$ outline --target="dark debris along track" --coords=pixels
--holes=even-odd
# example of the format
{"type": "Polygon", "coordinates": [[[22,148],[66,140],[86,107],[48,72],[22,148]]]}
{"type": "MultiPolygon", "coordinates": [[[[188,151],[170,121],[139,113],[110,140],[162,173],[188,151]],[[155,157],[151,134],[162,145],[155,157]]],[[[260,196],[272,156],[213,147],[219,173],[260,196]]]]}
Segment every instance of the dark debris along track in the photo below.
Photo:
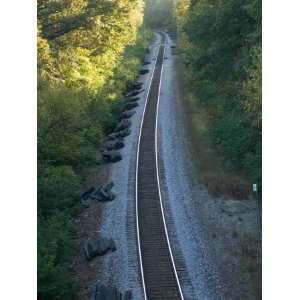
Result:
{"type": "Polygon", "coordinates": [[[160,46],[148,97],[141,133],[138,157],[137,176],[137,204],[140,248],[146,294],[146,299],[151,300],[168,299],[173,300],[182,299],[180,286],[175,274],[176,271],[173,265],[170,250],[168,244],[161,207],[159,189],[157,178],[157,173],[155,143],[156,119],[156,113],[158,101],[160,81],[164,57],[164,35],[162,35],[162,43],[160,46]]]}

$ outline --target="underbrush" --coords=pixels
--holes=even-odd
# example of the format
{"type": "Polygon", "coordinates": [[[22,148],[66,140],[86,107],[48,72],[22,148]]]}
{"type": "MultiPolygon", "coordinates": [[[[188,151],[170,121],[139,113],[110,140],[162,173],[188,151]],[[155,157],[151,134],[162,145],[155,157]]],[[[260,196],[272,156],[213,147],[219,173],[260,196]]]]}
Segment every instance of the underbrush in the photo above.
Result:
{"type": "Polygon", "coordinates": [[[246,199],[249,195],[251,191],[251,185],[246,176],[232,167],[232,165],[225,161],[222,156],[218,153],[211,137],[209,122],[209,116],[204,106],[202,106],[187,88],[188,86],[187,78],[183,76],[184,72],[184,67],[180,61],[177,63],[180,88],[180,95],[184,102],[184,106],[186,116],[187,124],[189,131],[192,145],[191,150],[199,179],[206,187],[209,193],[215,196],[221,196],[236,199],[246,199]]]}
{"type": "Polygon", "coordinates": [[[73,299],[76,295],[76,287],[74,284],[69,270],[70,258],[76,251],[76,245],[75,241],[76,235],[72,220],[68,212],[60,212],[58,211],[51,216],[46,218],[39,216],[38,221],[38,299],[73,299]]]}
{"type": "Polygon", "coordinates": [[[262,291],[262,284],[261,280],[262,272],[261,248],[261,241],[259,238],[255,238],[251,236],[244,235],[240,240],[240,250],[239,248],[240,253],[241,261],[240,265],[243,267],[242,271],[248,275],[250,289],[251,295],[250,293],[249,298],[254,299],[260,299],[262,291]]]}
{"type": "Polygon", "coordinates": [[[192,149],[201,182],[206,186],[209,192],[215,196],[220,196],[231,197],[235,199],[247,199],[251,192],[253,183],[258,184],[259,195],[261,198],[261,128],[255,124],[252,124],[244,111],[228,103],[214,107],[199,99],[191,85],[192,73],[181,61],[179,64],[179,74],[183,74],[179,81],[181,85],[180,89],[185,103],[185,108],[187,116],[189,129],[193,145],[192,149]]]}

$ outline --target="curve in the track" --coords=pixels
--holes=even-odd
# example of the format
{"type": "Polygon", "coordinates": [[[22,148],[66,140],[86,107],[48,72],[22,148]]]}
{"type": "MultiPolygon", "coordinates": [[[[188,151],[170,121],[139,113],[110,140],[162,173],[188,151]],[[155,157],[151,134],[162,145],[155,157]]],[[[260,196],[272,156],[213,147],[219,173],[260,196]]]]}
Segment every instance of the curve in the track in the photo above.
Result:
{"type": "Polygon", "coordinates": [[[171,300],[184,299],[180,285],[168,236],[160,190],[158,170],[157,149],[157,124],[161,76],[163,69],[163,64],[165,47],[164,45],[165,35],[161,34],[162,38],[151,79],[151,82],[147,96],[140,131],[138,145],[136,165],[136,208],[138,245],[141,269],[141,274],[145,299],[150,300],[171,300]]]}

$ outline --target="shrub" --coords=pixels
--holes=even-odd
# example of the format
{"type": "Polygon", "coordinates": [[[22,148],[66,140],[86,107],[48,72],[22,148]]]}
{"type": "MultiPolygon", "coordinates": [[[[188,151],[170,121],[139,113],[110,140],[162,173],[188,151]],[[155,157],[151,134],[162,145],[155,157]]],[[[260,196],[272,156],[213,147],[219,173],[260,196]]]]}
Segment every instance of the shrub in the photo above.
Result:
{"type": "Polygon", "coordinates": [[[69,209],[77,203],[79,203],[79,191],[80,183],[79,178],[74,172],[70,166],[59,166],[55,167],[48,167],[44,172],[43,176],[40,177],[38,181],[38,210],[43,216],[47,216],[52,214],[55,212],[64,210],[69,209]]]}
{"type": "Polygon", "coordinates": [[[67,267],[68,259],[74,250],[74,242],[72,233],[73,229],[71,222],[68,216],[62,213],[58,213],[46,219],[39,217],[38,226],[38,299],[73,299],[76,292],[76,290],[72,281],[71,275],[67,267]]]}

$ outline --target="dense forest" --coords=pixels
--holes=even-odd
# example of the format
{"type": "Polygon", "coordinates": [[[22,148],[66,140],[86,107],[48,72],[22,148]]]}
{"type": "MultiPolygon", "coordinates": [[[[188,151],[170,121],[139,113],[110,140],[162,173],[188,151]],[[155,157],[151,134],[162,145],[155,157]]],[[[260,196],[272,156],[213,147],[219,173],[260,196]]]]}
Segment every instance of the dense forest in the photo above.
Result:
{"type": "Polygon", "coordinates": [[[219,1],[197,0],[178,0],[174,13],[176,20],[176,30],[178,42],[185,65],[185,75],[189,84],[189,88],[197,100],[197,106],[204,108],[209,120],[209,134],[215,148],[221,155],[227,167],[238,170],[247,177],[250,182],[258,184],[261,193],[261,96],[261,0],[248,0],[244,1],[236,0],[219,1]]]}
{"type": "Polygon", "coordinates": [[[118,110],[121,96],[136,76],[151,36],[150,32],[142,26],[144,2],[140,0],[120,0],[116,1],[102,0],[38,0],[38,142],[38,299],[73,299],[76,292],[68,266],[70,257],[76,248],[76,233],[71,219],[79,212],[80,189],[84,181],[84,171],[91,165],[96,163],[96,151],[105,135],[114,124],[114,112],[118,110]]]}
{"type": "Polygon", "coordinates": [[[141,0],[38,0],[38,58],[38,76],[37,80],[38,96],[38,299],[73,299],[76,293],[69,267],[69,261],[76,248],[76,233],[71,219],[79,213],[80,191],[85,179],[84,173],[89,166],[97,164],[96,152],[105,136],[115,124],[115,113],[119,110],[121,96],[135,79],[143,57],[151,39],[152,29],[159,28],[177,35],[178,48],[185,67],[185,75],[190,83],[189,89],[197,99],[197,105],[204,107],[209,117],[209,133],[216,150],[231,167],[240,170],[253,182],[258,182],[261,189],[261,2],[257,0],[229,0],[225,1],[193,0],[149,0],[145,3],[141,0]]]}
{"type": "Polygon", "coordinates": [[[145,12],[144,21],[147,26],[153,29],[160,29],[164,30],[173,31],[176,26],[175,20],[175,15],[176,1],[172,0],[146,0],[145,3],[145,12]]]}

